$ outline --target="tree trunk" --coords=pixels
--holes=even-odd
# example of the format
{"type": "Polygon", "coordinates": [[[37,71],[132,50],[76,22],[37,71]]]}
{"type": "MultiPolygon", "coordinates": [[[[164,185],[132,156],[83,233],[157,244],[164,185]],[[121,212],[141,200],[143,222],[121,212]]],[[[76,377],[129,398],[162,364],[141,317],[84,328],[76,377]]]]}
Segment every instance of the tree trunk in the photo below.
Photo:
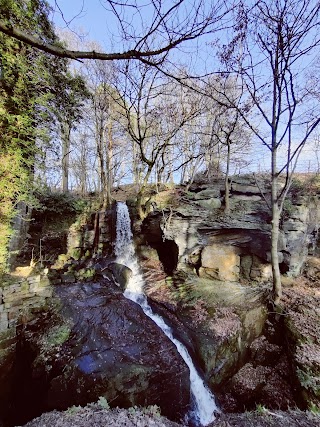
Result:
{"type": "Polygon", "coordinates": [[[134,184],[139,185],[140,181],[139,170],[138,158],[137,153],[136,143],[134,142],[133,141],[132,146],[133,153],[132,160],[133,179],[134,184]]]}
{"type": "Polygon", "coordinates": [[[113,186],[112,173],[112,161],[113,149],[112,128],[112,122],[111,118],[109,118],[108,129],[108,138],[106,158],[106,186],[104,190],[104,207],[106,208],[110,206],[111,204],[112,197],[111,196],[111,191],[113,186]]]}
{"type": "Polygon", "coordinates": [[[142,202],[144,194],[144,186],[142,185],[139,190],[139,191],[137,195],[137,215],[139,219],[144,219],[144,211],[142,206],[142,202]]]}
{"type": "Polygon", "coordinates": [[[278,305],[281,299],[282,293],[281,274],[280,276],[279,259],[278,249],[279,231],[281,210],[279,206],[278,199],[278,176],[276,164],[277,162],[277,150],[274,143],[274,148],[272,152],[272,161],[271,168],[272,172],[271,193],[272,212],[271,231],[271,259],[273,279],[273,297],[275,305],[278,305]]]}
{"type": "Polygon", "coordinates": [[[102,196],[102,200],[103,206],[105,203],[105,199],[106,179],[105,166],[104,151],[103,146],[104,136],[104,132],[102,119],[100,119],[100,122],[97,127],[97,139],[96,143],[97,147],[97,153],[99,168],[100,188],[100,192],[102,196]]]}
{"type": "Polygon", "coordinates": [[[152,171],[153,165],[151,166],[149,165],[147,172],[144,178],[143,182],[140,187],[139,191],[137,195],[137,210],[138,218],[142,220],[145,218],[146,214],[145,210],[143,208],[143,203],[142,205],[143,198],[145,194],[145,190],[150,176],[152,171]]]}
{"type": "Polygon", "coordinates": [[[274,304],[278,305],[282,296],[282,288],[280,271],[279,264],[278,242],[279,238],[280,211],[278,206],[275,202],[272,207],[272,218],[271,241],[271,258],[273,278],[273,286],[274,304]]]}
{"type": "Polygon", "coordinates": [[[69,124],[67,122],[63,122],[61,126],[62,151],[62,191],[65,193],[69,191],[69,166],[70,146],[70,132],[71,132],[69,124]]]}
{"type": "Polygon", "coordinates": [[[228,214],[230,211],[230,204],[229,185],[229,174],[230,164],[230,160],[231,150],[230,143],[228,140],[227,147],[227,161],[225,179],[225,206],[224,210],[225,214],[228,214]]]}

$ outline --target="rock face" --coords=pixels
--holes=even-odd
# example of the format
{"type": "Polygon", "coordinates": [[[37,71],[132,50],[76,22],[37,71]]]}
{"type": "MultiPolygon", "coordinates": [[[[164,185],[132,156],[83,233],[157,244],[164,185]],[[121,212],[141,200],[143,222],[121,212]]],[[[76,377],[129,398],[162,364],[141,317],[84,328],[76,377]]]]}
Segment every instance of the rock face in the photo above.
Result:
{"type": "Polygon", "coordinates": [[[78,223],[74,223],[69,229],[67,245],[67,253],[77,259],[84,256],[101,255],[111,255],[112,242],[114,239],[114,229],[115,213],[114,209],[95,212],[91,214],[90,218],[84,223],[80,227],[78,223]]]}
{"type": "MultiPolygon", "coordinates": [[[[153,310],[161,314],[172,328],[175,335],[188,349],[190,354],[194,357],[203,373],[206,382],[216,394],[224,405],[223,397],[227,390],[226,385],[229,379],[243,366],[250,356],[250,345],[262,334],[267,316],[267,311],[265,306],[257,301],[253,302],[244,289],[232,282],[223,286],[220,282],[214,281],[208,289],[208,294],[202,293],[202,300],[194,302],[189,306],[175,305],[166,300],[166,295],[164,290],[160,288],[159,284],[154,286],[154,290],[149,286],[148,291],[154,299],[161,301],[161,303],[152,303],[153,310]],[[209,301],[216,292],[215,304],[210,305],[209,301]],[[237,304],[232,306],[226,302],[225,297],[237,304]],[[230,294],[235,293],[234,297],[230,294]]],[[[200,281],[194,288],[200,288],[200,281]]],[[[236,408],[243,409],[240,403],[236,408]]]]}
{"type": "MultiPolygon", "coordinates": [[[[160,279],[157,285],[153,285],[146,268],[147,293],[162,305],[159,310],[167,310],[166,318],[172,317],[172,324],[178,335],[183,328],[174,322],[175,315],[184,326],[188,336],[185,343],[197,356],[207,381],[213,390],[217,392],[223,407],[233,412],[255,407],[256,403],[261,403],[271,408],[284,408],[296,404],[295,383],[293,379],[297,376],[301,384],[305,383],[305,394],[313,397],[313,401],[318,401],[318,382],[315,378],[319,371],[319,358],[315,341],[298,345],[294,362],[288,358],[282,335],[281,339],[272,337],[271,331],[266,331],[267,310],[263,304],[252,301],[247,292],[241,301],[236,301],[242,291],[239,283],[266,290],[272,276],[270,261],[270,243],[271,217],[261,193],[268,199],[271,193],[267,185],[258,185],[248,177],[234,180],[231,184],[230,212],[227,216],[221,209],[209,207],[210,200],[224,198],[221,183],[192,185],[189,192],[177,191],[168,207],[161,206],[161,211],[154,209],[143,222],[138,242],[151,253],[156,250],[165,272],[170,275],[170,279],[160,279]],[[169,269],[166,261],[175,259],[174,267],[169,269]],[[296,364],[298,359],[297,374],[290,367],[296,364]],[[210,306],[210,300],[215,298],[215,304],[210,306]],[[166,258],[161,255],[164,250],[167,254],[166,258]],[[186,296],[185,306],[181,302],[186,296]],[[198,201],[206,201],[206,206],[198,201]],[[263,332],[266,336],[261,338],[263,332]]],[[[316,200],[291,193],[283,213],[279,241],[280,271],[290,276],[298,276],[309,252],[315,249],[319,218],[316,200]]],[[[277,326],[277,332],[286,330],[286,325],[277,326]]],[[[143,255],[143,265],[149,264],[143,255]]]]}
{"type": "Polygon", "coordinates": [[[8,263],[11,269],[14,269],[18,252],[22,249],[26,239],[30,223],[31,211],[28,207],[25,202],[19,202],[16,207],[16,214],[12,221],[12,224],[11,224],[13,231],[9,244],[9,256],[8,263]]]}
{"type": "Polygon", "coordinates": [[[164,415],[177,420],[183,416],[189,404],[190,395],[189,384],[189,371],[172,343],[150,319],[146,317],[140,307],[124,297],[117,287],[105,281],[104,283],[89,283],[62,285],[57,288],[57,293],[63,303],[61,320],[53,325],[51,320],[38,323],[25,324],[21,332],[20,340],[21,344],[20,355],[30,360],[30,365],[21,374],[21,384],[19,400],[24,402],[26,412],[31,399],[38,399],[40,413],[45,410],[54,409],[65,409],[73,405],[83,405],[104,396],[112,406],[128,407],[138,405],[145,406],[157,404],[164,415]],[[31,377],[33,392],[31,397],[28,390],[31,377]]]}
{"type": "MultiPolygon", "coordinates": [[[[300,400],[305,406],[316,405],[320,408],[320,311],[319,307],[320,303],[319,278],[313,277],[313,287],[309,288],[302,285],[295,289],[286,289],[284,299],[286,306],[285,326],[288,338],[289,346],[292,357],[291,362],[294,368],[294,375],[297,382],[301,387],[300,392],[300,400]]],[[[315,263],[309,260],[309,264],[314,268],[315,263]]],[[[317,257],[318,270],[319,272],[319,261],[317,257]]]]}
{"type": "MultiPolygon", "coordinates": [[[[153,211],[144,221],[141,230],[144,241],[160,253],[167,241],[176,246],[178,254],[175,268],[181,270],[193,269],[202,277],[237,281],[241,279],[260,281],[267,281],[271,276],[270,258],[271,240],[270,211],[261,195],[261,190],[266,199],[270,199],[270,188],[265,185],[256,185],[254,179],[247,177],[233,178],[230,190],[230,212],[227,216],[221,209],[222,190],[220,180],[215,184],[192,185],[188,193],[176,193],[176,206],[153,211]]],[[[282,220],[279,241],[279,254],[281,272],[294,276],[299,274],[308,254],[313,248],[318,231],[319,216],[316,198],[298,197],[289,194],[282,220]]]]}
{"type": "Polygon", "coordinates": [[[240,260],[239,251],[236,247],[224,245],[214,244],[213,245],[209,245],[204,248],[201,253],[201,268],[199,268],[199,276],[223,280],[231,281],[235,281],[239,278],[240,266],[240,260]]]}

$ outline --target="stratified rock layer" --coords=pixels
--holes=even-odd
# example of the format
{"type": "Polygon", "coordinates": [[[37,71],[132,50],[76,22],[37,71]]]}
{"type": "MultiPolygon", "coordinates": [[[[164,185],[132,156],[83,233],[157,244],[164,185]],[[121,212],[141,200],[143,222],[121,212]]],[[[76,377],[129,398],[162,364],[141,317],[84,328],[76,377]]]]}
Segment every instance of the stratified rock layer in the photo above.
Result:
{"type": "MultiPolygon", "coordinates": [[[[271,213],[267,203],[270,198],[270,188],[265,182],[258,185],[255,178],[248,177],[233,177],[230,186],[230,210],[226,214],[221,203],[224,197],[224,190],[219,180],[206,184],[193,184],[188,192],[175,189],[169,202],[165,205],[159,201],[159,209],[155,208],[143,222],[141,232],[146,242],[160,254],[163,250],[170,251],[168,242],[176,246],[178,253],[175,268],[182,270],[193,269],[202,278],[237,281],[243,279],[263,282],[271,278],[271,213]]],[[[281,218],[278,246],[281,273],[296,276],[300,273],[308,253],[313,253],[318,231],[319,216],[317,206],[317,197],[312,199],[302,195],[297,198],[294,192],[288,194],[287,202],[281,218]]],[[[163,265],[166,271],[166,258],[163,265]]],[[[158,200],[155,196],[155,207],[158,200]]]]}

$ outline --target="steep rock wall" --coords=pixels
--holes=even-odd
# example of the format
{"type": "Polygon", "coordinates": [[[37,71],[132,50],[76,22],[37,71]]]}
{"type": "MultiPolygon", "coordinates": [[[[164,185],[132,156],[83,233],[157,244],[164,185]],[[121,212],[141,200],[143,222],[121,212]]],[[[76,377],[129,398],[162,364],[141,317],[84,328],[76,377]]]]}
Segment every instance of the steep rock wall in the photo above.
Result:
{"type": "MultiPolygon", "coordinates": [[[[178,250],[177,269],[183,270],[194,269],[200,277],[237,281],[241,279],[266,281],[271,277],[270,257],[271,241],[271,216],[265,201],[260,194],[262,190],[265,199],[270,198],[270,190],[254,184],[253,180],[241,178],[231,183],[230,213],[226,215],[219,204],[199,204],[199,201],[222,200],[222,192],[220,183],[210,185],[192,186],[190,193],[177,192],[175,206],[162,207],[161,210],[154,209],[144,221],[141,229],[145,242],[160,252],[164,242],[174,242],[178,250]]],[[[307,256],[314,248],[318,232],[319,216],[318,209],[318,198],[306,196],[294,197],[289,195],[282,219],[279,240],[279,253],[281,272],[294,276],[299,274],[307,256]]]]}

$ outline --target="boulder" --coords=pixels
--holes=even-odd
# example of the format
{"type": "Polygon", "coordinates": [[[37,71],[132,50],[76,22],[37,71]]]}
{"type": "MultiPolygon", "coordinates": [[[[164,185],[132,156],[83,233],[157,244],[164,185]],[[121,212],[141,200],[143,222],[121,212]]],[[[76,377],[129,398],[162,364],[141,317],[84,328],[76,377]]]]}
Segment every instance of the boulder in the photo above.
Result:
{"type": "Polygon", "coordinates": [[[240,266],[240,260],[239,251],[237,247],[215,244],[216,245],[206,246],[201,253],[201,267],[199,270],[199,277],[211,277],[217,279],[224,280],[235,281],[239,279],[240,266]]]}
{"type": "Polygon", "coordinates": [[[277,360],[279,360],[280,355],[282,351],[281,347],[275,344],[273,344],[267,341],[266,337],[262,335],[260,337],[253,341],[250,347],[251,355],[252,360],[255,365],[262,365],[266,366],[268,365],[275,364],[277,360]]]}
{"type": "Polygon", "coordinates": [[[197,200],[202,200],[206,199],[219,198],[220,196],[220,188],[214,187],[210,188],[207,188],[199,192],[198,192],[194,195],[194,199],[197,200]]]}
{"type": "Polygon", "coordinates": [[[221,200],[217,198],[208,198],[210,199],[199,200],[195,203],[201,207],[210,210],[220,209],[221,207],[221,200]]]}
{"type": "Polygon", "coordinates": [[[246,363],[234,376],[232,380],[232,390],[233,394],[237,396],[240,401],[247,407],[251,406],[255,399],[259,402],[259,395],[263,387],[267,384],[268,378],[272,371],[270,367],[259,366],[255,368],[251,363],[246,363]]]}
{"type": "Polygon", "coordinates": [[[39,413],[34,416],[51,409],[66,409],[74,405],[81,405],[98,400],[99,396],[104,396],[111,405],[122,407],[157,405],[161,408],[161,413],[172,419],[178,420],[185,414],[190,400],[189,371],[174,345],[153,322],[146,316],[138,305],[124,297],[117,287],[106,283],[86,283],[58,286],[56,290],[63,308],[60,314],[45,315],[36,322],[26,323],[20,334],[21,349],[20,356],[24,369],[20,373],[20,402],[23,402],[25,412],[31,407],[38,405],[39,413]]]}
{"type": "Polygon", "coordinates": [[[112,272],[113,275],[115,280],[122,290],[122,291],[126,291],[125,290],[129,281],[132,276],[132,270],[128,267],[122,264],[114,262],[113,262],[108,265],[108,269],[112,272]]]}
{"type": "Polygon", "coordinates": [[[233,192],[251,195],[256,195],[260,196],[261,195],[261,191],[257,186],[257,185],[248,184],[247,182],[240,183],[232,182],[231,190],[233,192]]]}

